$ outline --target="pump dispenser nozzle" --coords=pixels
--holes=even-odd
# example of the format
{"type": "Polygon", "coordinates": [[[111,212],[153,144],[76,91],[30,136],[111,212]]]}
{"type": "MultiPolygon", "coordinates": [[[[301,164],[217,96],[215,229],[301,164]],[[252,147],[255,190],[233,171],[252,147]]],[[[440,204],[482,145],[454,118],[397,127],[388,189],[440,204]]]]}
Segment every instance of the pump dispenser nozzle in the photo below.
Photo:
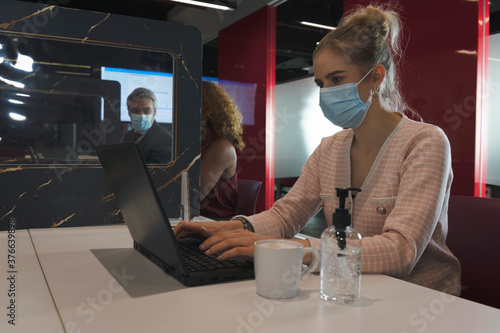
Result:
{"type": "Polygon", "coordinates": [[[337,196],[339,199],[339,209],[345,209],[345,201],[347,197],[349,194],[349,190],[351,190],[351,188],[336,188],[336,192],[337,196]]]}
{"type": "Polygon", "coordinates": [[[348,209],[345,208],[345,203],[346,199],[349,194],[349,191],[354,190],[360,192],[360,189],[352,188],[336,188],[336,193],[339,200],[339,208],[336,208],[333,214],[332,218],[332,222],[333,226],[335,226],[338,233],[338,244],[339,248],[344,249],[346,240],[345,239],[345,228],[351,225],[351,215],[348,209]]]}
{"type": "Polygon", "coordinates": [[[332,226],[324,230],[321,237],[321,287],[320,296],[323,300],[330,301],[336,301],[343,304],[346,304],[358,301],[360,296],[361,253],[361,236],[355,229],[351,227],[351,217],[350,210],[346,208],[346,199],[349,195],[349,191],[362,191],[354,188],[336,188],[336,193],[339,203],[332,216],[332,226]]]}
{"type": "Polygon", "coordinates": [[[345,203],[346,199],[349,194],[349,191],[354,190],[360,192],[360,189],[352,188],[336,188],[336,193],[339,200],[339,208],[336,208],[332,218],[332,225],[339,227],[348,227],[351,223],[351,215],[348,209],[345,208],[345,203]]]}

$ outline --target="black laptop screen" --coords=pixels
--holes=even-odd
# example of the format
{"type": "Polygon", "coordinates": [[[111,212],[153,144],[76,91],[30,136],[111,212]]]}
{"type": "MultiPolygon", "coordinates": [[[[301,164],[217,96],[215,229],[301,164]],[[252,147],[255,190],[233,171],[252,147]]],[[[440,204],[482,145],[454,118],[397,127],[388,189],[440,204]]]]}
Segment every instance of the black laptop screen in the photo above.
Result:
{"type": "Polygon", "coordinates": [[[106,145],[95,147],[107,179],[112,189],[129,230],[134,241],[149,252],[171,266],[177,266],[181,265],[174,254],[178,253],[177,245],[169,222],[150,177],[146,164],[134,143],[123,143],[125,144],[106,145]]]}

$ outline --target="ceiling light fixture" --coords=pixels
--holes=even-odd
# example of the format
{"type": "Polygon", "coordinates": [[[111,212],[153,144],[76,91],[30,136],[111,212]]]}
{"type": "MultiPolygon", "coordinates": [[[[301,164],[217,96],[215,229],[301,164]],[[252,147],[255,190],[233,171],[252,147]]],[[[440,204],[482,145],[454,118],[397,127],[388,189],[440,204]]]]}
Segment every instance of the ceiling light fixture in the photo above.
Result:
{"type": "Polygon", "coordinates": [[[235,9],[228,6],[213,4],[200,1],[188,0],[170,0],[171,2],[175,2],[182,3],[195,6],[220,10],[230,11],[234,11],[235,9]]]}
{"type": "Polygon", "coordinates": [[[14,112],[10,112],[9,115],[11,119],[18,121],[25,121],[26,119],[26,117],[25,116],[14,112]]]}
{"type": "Polygon", "coordinates": [[[16,104],[21,105],[19,104],[24,104],[24,102],[18,100],[12,99],[10,99],[7,101],[13,104],[16,104]]]}
{"type": "Polygon", "coordinates": [[[272,6],[276,7],[288,1],[289,0],[273,0],[267,4],[269,5],[267,6],[272,6]]]}
{"type": "Polygon", "coordinates": [[[464,50],[456,50],[455,52],[459,54],[472,55],[477,56],[477,51],[475,50],[468,50],[462,49],[464,50]]]}
{"type": "Polygon", "coordinates": [[[31,57],[18,53],[17,61],[13,67],[20,70],[28,72],[33,72],[33,65],[34,61],[31,57]]]}
{"type": "Polygon", "coordinates": [[[22,83],[15,81],[10,80],[2,77],[0,75],[0,81],[2,81],[17,88],[19,88],[21,89],[25,87],[26,86],[22,83]]]}
{"type": "Polygon", "coordinates": [[[303,25],[311,26],[314,27],[323,29],[332,30],[336,29],[336,27],[324,25],[310,22],[304,21],[300,21],[299,23],[303,25]]]}

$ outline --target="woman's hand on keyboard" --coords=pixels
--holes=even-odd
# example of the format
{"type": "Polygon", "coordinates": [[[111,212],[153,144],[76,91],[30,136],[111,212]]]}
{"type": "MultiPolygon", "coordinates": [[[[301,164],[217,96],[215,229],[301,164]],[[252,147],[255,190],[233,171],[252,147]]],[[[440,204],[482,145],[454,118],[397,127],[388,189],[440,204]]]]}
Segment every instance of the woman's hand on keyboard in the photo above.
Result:
{"type": "Polygon", "coordinates": [[[179,222],[173,230],[174,234],[177,239],[186,238],[200,238],[204,239],[209,237],[221,231],[225,231],[237,229],[242,227],[241,221],[235,220],[233,221],[205,222],[179,222]]]}
{"type": "Polygon", "coordinates": [[[270,237],[260,235],[240,228],[232,230],[223,230],[216,233],[209,237],[200,245],[200,249],[207,255],[211,255],[218,252],[224,252],[217,258],[220,260],[228,259],[229,258],[239,256],[250,258],[254,258],[254,242],[263,239],[270,239],[270,237]]]}

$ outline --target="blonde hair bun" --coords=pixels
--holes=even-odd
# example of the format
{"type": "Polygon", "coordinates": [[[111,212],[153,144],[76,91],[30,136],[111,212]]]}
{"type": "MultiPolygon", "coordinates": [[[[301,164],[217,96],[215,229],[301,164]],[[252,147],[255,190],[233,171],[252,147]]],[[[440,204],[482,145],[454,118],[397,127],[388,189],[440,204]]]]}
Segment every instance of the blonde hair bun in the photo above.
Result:
{"type": "Polygon", "coordinates": [[[380,94],[389,108],[395,111],[402,111],[410,109],[403,100],[399,87],[399,79],[396,66],[401,54],[399,45],[401,22],[399,14],[387,6],[357,6],[345,16],[338,27],[327,34],[317,46],[313,54],[313,60],[324,49],[329,49],[345,56],[348,62],[358,65],[363,76],[372,68],[378,65],[384,66],[386,73],[384,80],[380,87],[380,94]]]}

